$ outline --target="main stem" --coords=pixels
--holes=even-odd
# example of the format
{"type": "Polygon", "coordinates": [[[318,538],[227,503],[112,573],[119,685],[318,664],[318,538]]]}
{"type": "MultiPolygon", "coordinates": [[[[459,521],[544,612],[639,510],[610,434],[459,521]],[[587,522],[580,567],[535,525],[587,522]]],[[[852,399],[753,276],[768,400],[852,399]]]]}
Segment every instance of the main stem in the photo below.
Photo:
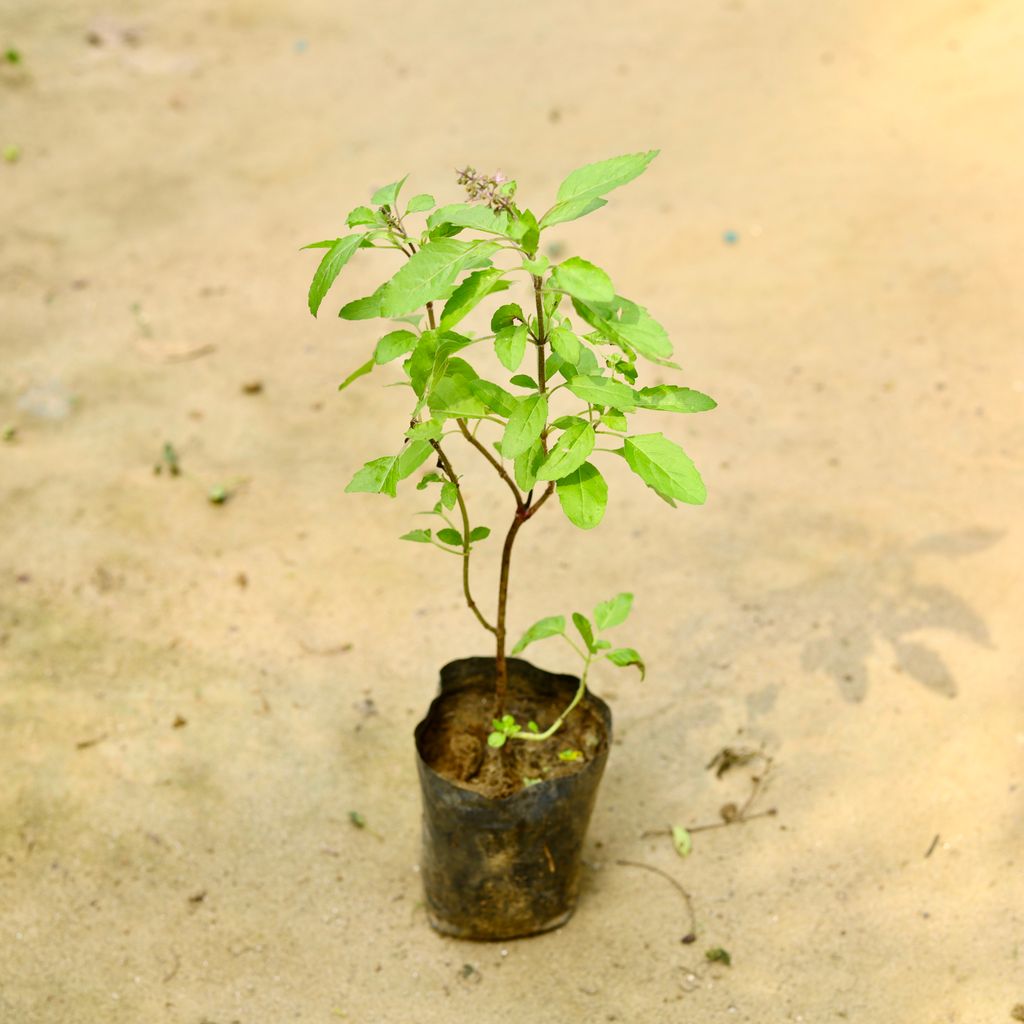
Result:
{"type": "MultiPolygon", "coordinates": [[[[503,546],[499,581],[496,624],[495,622],[496,657],[495,717],[500,718],[505,712],[508,684],[508,670],[506,654],[506,630],[508,591],[512,550],[517,535],[524,523],[536,513],[554,491],[553,481],[547,487],[537,502],[533,501],[533,490],[529,492],[524,502],[518,505],[503,546]]],[[[547,333],[543,310],[542,281],[541,275],[533,275],[533,281],[537,321],[536,340],[538,393],[546,393],[545,352],[547,333]]],[[[542,449],[547,452],[546,430],[541,437],[542,449]]]]}

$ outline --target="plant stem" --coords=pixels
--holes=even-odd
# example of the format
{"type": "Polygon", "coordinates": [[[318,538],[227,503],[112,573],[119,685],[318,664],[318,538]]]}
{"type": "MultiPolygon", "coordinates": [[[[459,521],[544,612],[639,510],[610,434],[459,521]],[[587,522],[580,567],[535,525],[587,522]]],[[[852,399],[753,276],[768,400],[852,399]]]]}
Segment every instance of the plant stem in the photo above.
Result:
{"type": "MultiPolygon", "coordinates": [[[[508,673],[506,653],[506,624],[511,555],[516,536],[524,523],[535,514],[553,492],[555,483],[550,483],[539,500],[534,505],[532,490],[523,502],[518,491],[512,483],[517,499],[517,508],[504,542],[499,580],[495,635],[496,647],[495,717],[500,719],[504,715],[508,684],[508,673]]],[[[547,334],[544,319],[542,292],[542,275],[532,275],[537,316],[538,390],[542,395],[546,390],[545,363],[544,353],[547,334]]],[[[541,436],[542,450],[547,451],[546,431],[541,436]]],[[[490,454],[478,444],[481,451],[490,459],[490,454]]],[[[507,479],[507,474],[499,468],[499,472],[507,479]]]]}
{"type": "Polygon", "coordinates": [[[458,479],[449,460],[436,440],[431,440],[430,443],[436,452],[440,465],[454,487],[463,525],[462,533],[463,543],[462,561],[463,571],[463,585],[464,595],[468,606],[482,626],[493,634],[498,630],[485,619],[471,594],[469,578],[469,563],[471,550],[469,517],[458,479]]]}
{"type": "Polygon", "coordinates": [[[522,510],[526,507],[524,500],[514,482],[500,463],[487,449],[468,429],[464,419],[460,418],[456,420],[462,434],[471,445],[478,450],[491,465],[510,488],[516,501],[517,510],[522,510]]]}
{"type": "Polygon", "coordinates": [[[584,666],[577,690],[571,702],[548,729],[537,733],[523,732],[517,733],[510,738],[531,741],[541,741],[545,740],[557,732],[567,717],[578,704],[585,694],[588,671],[593,656],[588,652],[585,657],[584,666]]]}

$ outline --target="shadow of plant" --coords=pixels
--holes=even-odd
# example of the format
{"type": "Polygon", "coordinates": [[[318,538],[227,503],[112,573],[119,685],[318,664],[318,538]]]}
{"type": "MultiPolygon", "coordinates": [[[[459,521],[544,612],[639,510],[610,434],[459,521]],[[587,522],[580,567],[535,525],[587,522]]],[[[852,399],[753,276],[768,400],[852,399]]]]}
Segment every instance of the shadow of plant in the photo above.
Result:
{"type": "Polygon", "coordinates": [[[884,549],[870,565],[841,563],[809,587],[805,584],[799,588],[802,599],[813,598],[817,610],[814,626],[825,631],[804,644],[801,659],[805,670],[823,672],[834,678],[844,699],[854,702],[864,699],[869,685],[868,661],[880,641],[890,647],[900,670],[934,692],[952,698],[957,694],[957,683],[940,653],[913,638],[913,633],[928,629],[941,629],[960,634],[984,646],[991,646],[988,628],[977,612],[955,593],[945,587],[918,582],[917,565],[921,556],[932,555],[948,558],[966,558],[990,547],[1002,536],[999,532],[977,529],[934,535],[911,547],[895,546],[884,549]]]}

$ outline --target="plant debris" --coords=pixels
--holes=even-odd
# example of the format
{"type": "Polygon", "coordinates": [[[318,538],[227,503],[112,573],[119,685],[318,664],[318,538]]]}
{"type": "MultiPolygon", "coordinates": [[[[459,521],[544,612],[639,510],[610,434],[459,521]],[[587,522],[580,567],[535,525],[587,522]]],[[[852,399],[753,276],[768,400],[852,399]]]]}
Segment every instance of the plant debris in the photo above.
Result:
{"type": "Polygon", "coordinates": [[[711,962],[717,962],[722,963],[727,966],[731,966],[732,961],[730,953],[722,947],[714,947],[706,950],[705,955],[706,959],[711,962]]]}

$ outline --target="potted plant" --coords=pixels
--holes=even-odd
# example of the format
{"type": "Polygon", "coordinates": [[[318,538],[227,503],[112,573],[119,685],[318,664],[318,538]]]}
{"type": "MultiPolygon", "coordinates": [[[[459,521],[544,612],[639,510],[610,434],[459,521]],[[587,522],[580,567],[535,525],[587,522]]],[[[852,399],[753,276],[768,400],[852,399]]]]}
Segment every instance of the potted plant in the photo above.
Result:
{"type": "Polygon", "coordinates": [[[494,657],[462,659],[443,668],[439,695],[414,733],[424,802],[423,872],[430,921],[439,931],[474,939],[508,938],[551,929],[569,919],[575,903],[582,843],[611,739],[611,712],[586,686],[594,662],[645,669],[635,649],[611,644],[604,634],[627,619],[633,598],[625,592],[596,605],[591,616],[572,613],[573,636],[563,614],[541,618],[507,651],[510,566],[517,534],[542,510],[559,507],[572,525],[587,531],[601,523],[609,492],[596,462],[617,456],[668,504],[704,502],[706,488],[685,451],[661,433],[632,433],[628,418],[647,409],[689,414],[715,408],[706,394],[673,384],[639,385],[638,359],[676,370],[667,333],[645,308],[617,294],[607,273],[576,255],[554,263],[541,250],[542,232],[600,209],[607,193],[640,175],[658,151],[615,157],[579,168],[562,181],[553,204],[540,218],[517,202],[515,182],[468,167],[456,173],[466,200],[438,207],[431,195],[400,199],[406,178],[382,188],[347,215],[348,234],[306,247],[326,249],[308,292],[313,316],[342,269],[360,249],[384,249],[402,256],[377,290],[340,308],[342,320],[393,320],[368,359],[340,384],[341,390],[377,368],[399,360],[413,403],[407,425],[390,453],[369,461],[356,474],[345,490],[396,496],[399,484],[420,470],[416,489],[429,492],[428,526],[410,530],[402,539],[437,548],[459,559],[465,604],[494,642],[494,657]],[[464,455],[485,460],[510,498],[511,519],[502,541],[495,612],[485,613],[471,590],[471,557],[491,532],[471,519],[469,498],[457,468],[464,455]],[[514,656],[533,642],[556,635],[573,647],[583,662],[579,678],[545,672],[514,656]],[[479,334],[466,327],[487,303],[490,330],[479,334]],[[523,302],[504,294],[519,281],[527,287],[523,302]]]}

